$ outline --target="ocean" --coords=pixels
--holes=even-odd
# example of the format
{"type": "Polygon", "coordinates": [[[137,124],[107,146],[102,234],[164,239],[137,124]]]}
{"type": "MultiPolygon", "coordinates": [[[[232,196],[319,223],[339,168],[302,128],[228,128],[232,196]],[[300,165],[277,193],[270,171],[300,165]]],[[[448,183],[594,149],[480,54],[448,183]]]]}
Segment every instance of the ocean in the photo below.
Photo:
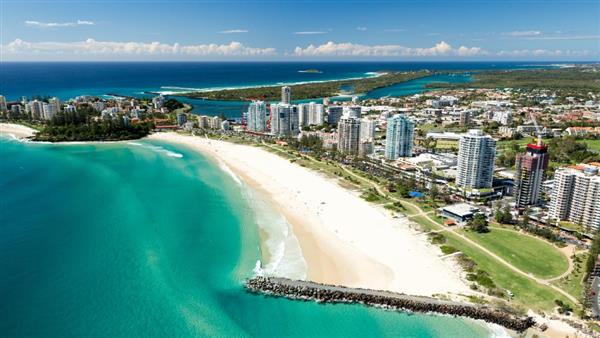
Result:
{"type": "MultiPolygon", "coordinates": [[[[5,62],[0,64],[0,95],[4,95],[10,100],[17,100],[24,96],[56,96],[66,100],[81,95],[92,95],[99,96],[113,94],[138,97],[152,97],[148,92],[170,94],[185,91],[267,85],[277,85],[330,80],[367,77],[378,71],[408,71],[425,69],[434,70],[489,70],[554,67],[554,63],[546,62],[290,62],[94,62],[5,62]],[[302,72],[308,69],[318,69],[320,73],[302,72]]],[[[229,118],[238,118],[247,106],[247,102],[226,101],[211,101],[181,98],[181,100],[194,106],[194,113],[210,115],[224,115],[229,118]]],[[[466,77],[448,77],[441,79],[433,77],[398,85],[371,93],[367,93],[367,97],[414,94],[422,91],[427,83],[435,81],[467,81],[466,77]]]]}
{"type": "MultiPolygon", "coordinates": [[[[479,322],[442,316],[392,312],[355,305],[326,305],[247,294],[243,288],[243,280],[256,274],[257,262],[262,258],[260,236],[268,235],[265,243],[270,252],[270,260],[262,265],[269,272],[282,272],[302,278],[305,274],[305,265],[286,221],[225,168],[186,148],[146,140],[121,143],[87,143],[64,145],[19,142],[9,138],[0,139],[0,331],[3,337],[33,336],[165,337],[482,337],[504,333],[479,322]]],[[[82,63],[0,63],[0,93],[13,101],[23,96],[48,95],[66,99],[80,95],[143,95],[147,91],[174,91],[174,87],[203,89],[314,81],[369,76],[369,72],[385,70],[450,69],[501,69],[552,66],[548,64],[502,63],[82,63]],[[321,73],[298,72],[309,68],[320,69],[321,73]]],[[[367,93],[369,97],[420,93],[426,84],[433,81],[469,81],[467,74],[455,77],[441,76],[416,80],[367,93]]],[[[240,116],[245,103],[192,100],[196,113],[240,116]]]]}
{"type": "MultiPolygon", "coordinates": [[[[242,287],[243,280],[254,275],[257,262],[261,257],[258,232],[265,231],[273,238],[286,235],[286,223],[266,205],[257,205],[252,191],[219,165],[187,148],[146,140],[124,143],[59,145],[27,143],[0,137],[0,272],[0,331],[3,337],[37,336],[42,337],[78,337],[87,336],[110,337],[367,337],[485,337],[498,333],[483,323],[444,316],[400,313],[352,305],[326,305],[247,294],[242,287]]],[[[300,261],[294,269],[301,275],[303,266],[300,261]]]]}

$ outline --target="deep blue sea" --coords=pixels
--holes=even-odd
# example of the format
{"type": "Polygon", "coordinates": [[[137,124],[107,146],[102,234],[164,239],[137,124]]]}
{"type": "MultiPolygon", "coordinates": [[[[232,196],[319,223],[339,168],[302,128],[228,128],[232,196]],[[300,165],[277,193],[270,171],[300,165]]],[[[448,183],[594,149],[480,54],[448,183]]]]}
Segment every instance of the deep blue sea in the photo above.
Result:
{"type": "Polygon", "coordinates": [[[150,141],[104,144],[73,144],[69,145],[24,143],[0,136],[0,336],[5,337],[463,337],[486,337],[493,333],[482,323],[444,316],[398,313],[356,305],[328,305],[252,295],[245,292],[242,285],[244,279],[252,276],[255,264],[260,257],[259,223],[265,221],[265,212],[256,210],[257,199],[249,198],[245,187],[210,160],[186,148],[150,141]]]}
{"type": "MultiPolygon", "coordinates": [[[[46,95],[59,97],[66,100],[80,95],[102,95],[115,94],[129,96],[150,96],[146,92],[157,92],[170,93],[194,89],[227,88],[250,86],[286,84],[372,76],[372,72],[382,71],[433,70],[488,70],[526,68],[553,67],[553,63],[515,62],[264,62],[99,62],[78,62],[28,63],[6,62],[0,64],[0,94],[11,100],[17,100],[23,96],[46,95]],[[318,69],[320,73],[301,72],[308,69],[318,69]]],[[[228,117],[240,117],[247,103],[182,99],[194,106],[194,112],[199,114],[218,115],[223,113],[228,117]]],[[[422,91],[425,84],[440,79],[422,79],[405,85],[394,86],[394,90],[379,90],[375,93],[368,93],[368,97],[414,94],[422,91]]],[[[448,78],[444,80],[464,81],[464,79],[448,78]]]]}

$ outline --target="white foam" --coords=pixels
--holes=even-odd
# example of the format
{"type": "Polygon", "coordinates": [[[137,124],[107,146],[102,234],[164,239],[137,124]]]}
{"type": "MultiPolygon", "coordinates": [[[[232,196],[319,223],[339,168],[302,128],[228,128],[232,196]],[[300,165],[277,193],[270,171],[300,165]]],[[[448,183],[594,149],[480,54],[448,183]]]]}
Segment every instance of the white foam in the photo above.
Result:
{"type": "Polygon", "coordinates": [[[295,279],[306,279],[307,275],[307,266],[297,239],[291,230],[291,226],[284,217],[276,212],[261,199],[256,197],[256,193],[244,185],[243,195],[253,208],[255,216],[255,221],[259,228],[266,233],[267,237],[264,241],[264,246],[268,251],[269,261],[264,263],[258,262],[254,269],[255,275],[265,275],[295,279]]]}
{"type": "Polygon", "coordinates": [[[183,154],[171,151],[159,146],[152,145],[135,142],[128,142],[126,143],[130,145],[139,146],[148,149],[149,149],[155,152],[164,154],[167,156],[177,158],[183,158],[183,154]]]}
{"type": "Polygon", "coordinates": [[[219,165],[220,169],[227,173],[237,184],[241,186],[242,184],[242,182],[238,176],[232,171],[231,171],[229,167],[223,163],[224,162],[219,161],[219,165]]]}

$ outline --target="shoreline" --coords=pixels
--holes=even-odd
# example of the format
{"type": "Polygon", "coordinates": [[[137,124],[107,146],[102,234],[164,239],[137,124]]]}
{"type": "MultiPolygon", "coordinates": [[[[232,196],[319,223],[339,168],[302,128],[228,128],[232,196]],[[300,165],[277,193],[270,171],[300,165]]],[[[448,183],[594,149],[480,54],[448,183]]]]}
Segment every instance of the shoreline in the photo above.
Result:
{"type": "Polygon", "coordinates": [[[289,223],[299,243],[306,262],[308,279],[315,282],[400,292],[408,294],[428,296],[443,294],[455,296],[473,293],[460,278],[460,274],[453,265],[440,259],[441,255],[423,237],[419,237],[409,226],[410,221],[406,218],[394,219],[351,192],[341,187],[330,179],[294,164],[276,155],[259,148],[203,138],[172,133],[151,134],[147,139],[183,145],[223,163],[252,188],[260,192],[269,199],[269,204],[284,216],[289,223]]]}
{"type": "MultiPolygon", "coordinates": [[[[200,99],[202,97],[189,97],[188,94],[199,93],[207,93],[216,91],[264,88],[286,86],[299,85],[323,83],[350,80],[357,80],[375,78],[386,74],[386,72],[365,72],[363,77],[352,77],[321,80],[307,81],[285,82],[270,83],[264,84],[221,87],[197,88],[191,88],[172,86],[161,86],[161,89],[184,89],[184,91],[146,91],[143,93],[170,96],[177,96],[200,99]]],[[[205,99],[208,100],[216,100],[214,99],[205,99]]]]}
{"type": "Polygon", "coordinates": [[[7,136],[9,135],[17,139],[22,140],[27,140],[35,135],[38,131],[32,128],[28,127],[24,125],[13,123],[8,123],[2,122],[0,125],[0,136],[7,136]]]}

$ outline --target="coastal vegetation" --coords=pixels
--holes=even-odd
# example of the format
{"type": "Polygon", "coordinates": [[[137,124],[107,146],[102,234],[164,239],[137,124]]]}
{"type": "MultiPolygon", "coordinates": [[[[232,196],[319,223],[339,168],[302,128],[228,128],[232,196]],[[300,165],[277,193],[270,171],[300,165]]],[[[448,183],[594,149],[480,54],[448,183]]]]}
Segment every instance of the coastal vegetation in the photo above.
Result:
{"type": "MultiPolygon", "coordinates": [[[[431,75],[429,71],[416,71],[414,72],[395,72],[383,73],[378,76],[359,79],[354,79],[307,83],[294,85],[290,85],[293,98],[294,100],[312,99],[335,96],[339,94],[345,88],[353,88],[353,93],[365,93],[375,89],[385,87],[399,83],[431,75]]],[[[196,92],[185,94],[186,97],[216,100],[238,100],[259,99],[271,101],[275,101],[281,98],[281,86],[264,86],[260,87],[218,90],[203,92],[196,92]]]]}
{"type": "Polygon", "coordinates": [[[493,71],[477,72],[472,75],[473,81],[468,83],[456,83],[446,84],[433,83],[428,85],[429,88],[443,87],[448,88],[507,88],[546,89],[583,90],[589,90],[596,91],[600,90],[600,72],[593,71],[589,68],[585,67],[571,67],[573,68],[515,70],[493,71]]]}
{"type": "Polygon", "coordinates": [[[550,278],[558,276],[568,270],[568,262],[567,257],[556,248],[550,244],[542,240],[529,235],[521,234],[513,230],[493,227],[489,233],[481,234],[470,231],[463,232],[466,236],[487,248],[524,272],[531,273],[540,278],[550,278]]]}
{"type": "Polygon", "coordinates": [[[134,124],[125,123],[122,118],[108,119],[103,119],[99,117],[99,113],[89,106],[85,105],[72,112],[60,112],[43,126],[39,133],[34,136],[34,141],[48,141],[53,142],[76,141],[113,141],[142,138],[147,135],[154,127],[153,123],[149,122],[142,122],[134,124]]]}

